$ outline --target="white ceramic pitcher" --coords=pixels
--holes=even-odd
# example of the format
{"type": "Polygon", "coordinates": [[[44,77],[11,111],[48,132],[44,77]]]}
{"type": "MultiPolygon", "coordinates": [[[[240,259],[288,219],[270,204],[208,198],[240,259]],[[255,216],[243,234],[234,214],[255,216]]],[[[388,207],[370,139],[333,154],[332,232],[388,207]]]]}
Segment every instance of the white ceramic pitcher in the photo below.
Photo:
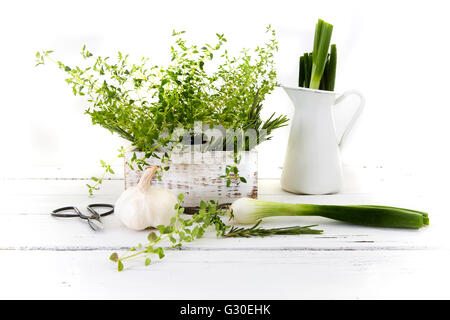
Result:
{"type": "Polygon", "coordinates": [[[325,194],[336,193],[341,190],[343,177],[340,150],[364,107],[365,99],[358,91],[351,90],[339,95],[335,92],[282,86],[290,98],[295,108],[294,116],[292,120],[285,161],[281,178],[281,187],[287,191],[300,194],[325,194]],[[357,95],[361,99],[357,110],[350,121],[341,138],[337,138],[334,121],[333,106],[339,103],[350,95],[357,95]]]}

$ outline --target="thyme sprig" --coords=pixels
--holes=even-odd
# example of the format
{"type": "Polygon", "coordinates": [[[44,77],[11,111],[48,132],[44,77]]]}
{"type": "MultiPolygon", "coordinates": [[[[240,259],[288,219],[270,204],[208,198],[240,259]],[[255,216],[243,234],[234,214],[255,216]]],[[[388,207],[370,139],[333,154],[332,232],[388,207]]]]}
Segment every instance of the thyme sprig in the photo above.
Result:
{"type": "Polygon", "coordinates": [[[213,228],[216,232],[217,237],[221,238],[244,237],[282,235],[319,234],[322,230],[309,229],[317,225],[265,229],[260,227],[261,219],[253,226],[249,228],[239,228],[225,223],[222,219],[230,213],[229,209],[220,205],[216,201],[201,202],[198,212],[187,218],[183,217],[184,209],[182,205],[184,198],[183,193],[178,196],[179,202],[176,206],[177,214],[170,220],[170,225],[166,226],[161,225],[157,227],[157,231],[151,231],[147,238],[148,242],[144,244],[140,244],[130,249],[122,255],[115,252],[111,254],[110,259],[117,264],[118,271],[124,270],[124,263],[140,259],[143,259],[145,266],[149,266],[155,258],[160,259],[165,258],[165,250],[181,248],[183,243],[190,242],[202,237],[208,229],[213,228]],[[171,246],[167,247],[163,247],[161,243],[167,240],[171,241],[171,246]]]}
{"type": "Polygon", "coordinates": [[[208,228],[214,225],[218,235],[222,235],[225,231],[227,226],[221,221],[220,215],[226,211],[222,209],[218,209],[218,204],[214,201],[201,201],[199,211],[187,219],[183,218],[184,209],[181,205],[184,199],[184,194],[178,196],[179,202],[175,208],[177,212],[176,216],[172,218],[168,226],[161,225],[157,227],[158,233],[154,231],[150,232],[147,238],[148,242],[131,248],[128,252],[121,256],[114,252],[110,257],[111,260],[117,263],[118,271],[122,271],[124,267],[123,263],[138,259],[144,259],[146,267],[151,264],[153,257],[157,257],[161,259],[165,256],[164,251],[164,247],[157,245],[165,240],[169,240],[172,244],[169,249],[181,248],[183,242],[189,242],[202,237],[208,228]]]}

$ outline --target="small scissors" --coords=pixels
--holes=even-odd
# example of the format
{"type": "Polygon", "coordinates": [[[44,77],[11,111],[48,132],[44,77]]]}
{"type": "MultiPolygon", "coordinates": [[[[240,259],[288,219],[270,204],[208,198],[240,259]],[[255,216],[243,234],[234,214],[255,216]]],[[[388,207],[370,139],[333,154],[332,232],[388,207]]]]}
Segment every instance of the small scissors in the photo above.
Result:
{"type": "Polygon", "coordinates": [[[114,213],[114,205],[108,204],[96,203],[98,204],[91,204],[87,206],[87,210],[92,214],[89,216],[82,214],[78,208],[73,206],[69,206],[56,209],[51,212],[51,215],[55,217],[60,217],[64,218],[71,217],[78,217],[82,219],[87,221],[90,227],[95,231],[100,229],[104,229],[100,218],[108,215],[114,213]],[[93,208],[112,208],[106,212],[100,214],[93,208]],[[73,211],[76,213],[60,213],[64,211],[73,211]]]}

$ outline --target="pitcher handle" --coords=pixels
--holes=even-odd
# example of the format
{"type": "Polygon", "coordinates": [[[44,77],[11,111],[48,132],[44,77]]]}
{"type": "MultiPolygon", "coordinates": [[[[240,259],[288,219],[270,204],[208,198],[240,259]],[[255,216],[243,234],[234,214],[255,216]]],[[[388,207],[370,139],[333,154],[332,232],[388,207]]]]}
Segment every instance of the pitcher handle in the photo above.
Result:
{"type": "Polygon", "coordinates": [[[356,111],[347,126],[338,144],[341,150],[348,136],[362,112],[364,108],[365,104],[365,99],[364,97],[359,91],[355,90],[348,90],[342,94],[337,98],[336,99],[334,105],[338,104],[349,96],[352,95],[357,95],[360,99],[360,103],[356,111]]]}

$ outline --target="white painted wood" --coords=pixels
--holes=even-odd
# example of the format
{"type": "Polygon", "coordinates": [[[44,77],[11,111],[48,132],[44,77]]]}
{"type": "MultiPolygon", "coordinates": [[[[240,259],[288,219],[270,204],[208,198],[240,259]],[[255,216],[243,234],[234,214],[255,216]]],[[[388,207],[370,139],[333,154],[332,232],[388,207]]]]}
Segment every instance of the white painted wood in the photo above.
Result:
{"type": "MultiPolygon", "coordinates": [[[[25,195],[27,201],[22,200],[24,196],[18,195],[4,195],[0,208],[0,214],[47,214],[52,210],[61,206],[74,205],[85,207],[87,204],[96,202],[114,203],[122,191],[119,186],[116,192],[105,194],[98,194],[93,197],[88,196],[85,189],[81,186],[82,191],[78,194],[45,194],[40,195],[36,194],[25,195]]],[[[312,196],[302,196],[285,193],[279,195],[273,194],[260,194],[259,198],[272,201],[282,201],[296,203],[338,204],[369,204],[388,205],[415,208],[418,210],[429,210],[428,198],[421,196],[413,195],[411,198],[406,195],[401,196],[389,194],[380,194],[376,195],[368,193],[356,194],[358,193],[330,195],[322,197],[312,196]]],[[[259,185],[264,189],[267,184],[270,188],[270,182],[259,185]]],[[[62,189],[65,184],[60,184],[62,189]]]]}
{"type": "MultiPolygon", "coordinates": [[[[168,163],[161,164],[161,160],[156,158],[149,159],[145,159],[145,153],[141,152],[129,152],[125,153],[125,171],[124,175],[125,183],[125,188],[137,185],[144,171],[138,169],[135,164],[132,170],[128,164],[134,156],[138,159],[145,160],[151,165],[170,166],[169,171],[163,171],[161,180],[153,179],[152,183],[155,187],[159,187],[170,190],[176,195],[184,193],[184,205],[187,207],[198,207],[201,201],[206,199],[218,201],[222,203],[231,203],[232,201],[241,197],[247,197],[256,198],[258,193],[257,152],[253,151],[242,152],[240,162],[237,166],[240,176],[246,179],[247,183],[243,183],[239,180],[232,179],[229,187],[227,187],[226,179],[219,177],[225,175],[225,170],[227,165],[234,165],[233,155],[233,151],[214,151],[210,152],[181,152],[172,154],[168,163]]],[[[161,159],[163,154],[158,154],[161,159]]]]}
{"type": "MultiPolygon", "coordinates": [[[[217,239],[213,231],[208,232],[204,238],[184,245],[188,249],[192,248],[213,250],[218,249],[242,250],[247,249],[266,249],[329,250],[341,250],[410,249],[443,248],[449,245],[444,241],[446,234],[445,228],[438,228],[437,224],[428,228],[417,230],[401,230],[381,228],[373,228],[349,225],[324,218],[310,217],[286,217],[284,218],[270,219],[261,225],[267,227],[279,227],[289,225],[304,225],[319,224],[318,229],[324,230],[324,234],[316,235],[282,236],[245,239],[240,238],[226,239],[217,239]]],[[[96,232],[90,229],[86,222],[79,219],[55,218],[48,215],[0,215],[0,249],[20,249],[85,250],[103,248],[114,250],[135,246],[139,243],[146,243],[148,231],[138,232],[126,229],[114,215],[103,218],[105,230],[96,232]]]]}
{"type": "Polygon", "coordinates": [[[342,194],[322,196],[302,196],[281,191],[278,179],[259,179],[259,199],[303,203],[356,204],[381,204],[407,207],[429,211],[431,226],[420,230],[404,230],[361,227],[315,217],[286,217],[267,219],[263,225],[267,227],[318,223],[325,232],[321,235],[311,235],[240,239],[216,239],[214,232],[208,232],[203,239],[185,245],[181,251],[167,252],[167,257],[146,269],[140,263],[131,265],[125,273],[116,273],[114,264],[107,259],[111,252],[124,250],[141,242],[145,243],[147,232],[136,232],[125,229],[114,216],[104,217],[105,231],[95,233],[82,220],[53,218],[49,214],[50,210],[63,205],[76,205],[82,208],[93,202],[113,202],[124,189],[124,180],[107,180],[95,197],[89,197],[85,185],[87,181],[76,177],[60,179],[0,179],[0,298],[209,298],[248,298],[314,298],[331,299],[346,298],[449,298],[447,273],[450,268],[450,239],[447,229],[449,222],[446,197],[438,193],[424,192],[415,175],[387,171],[383,169],[347,170],[346,185],[342,194]]]}
{"type": "Polygon", "coordinates": [[[169,251],[164,259],[146,268],[141,261],[128,266],[123,273],[117,272],[114,264],[108,260],[109,251],[13,251],[0,251],[0,299],[10,298],[69,299],[295,299],[450,299],[448,270],[450,257],[448,251],[421,250],[335,251],[260,250],[231,251],[227,250],[211,251],[169,251]]]}

